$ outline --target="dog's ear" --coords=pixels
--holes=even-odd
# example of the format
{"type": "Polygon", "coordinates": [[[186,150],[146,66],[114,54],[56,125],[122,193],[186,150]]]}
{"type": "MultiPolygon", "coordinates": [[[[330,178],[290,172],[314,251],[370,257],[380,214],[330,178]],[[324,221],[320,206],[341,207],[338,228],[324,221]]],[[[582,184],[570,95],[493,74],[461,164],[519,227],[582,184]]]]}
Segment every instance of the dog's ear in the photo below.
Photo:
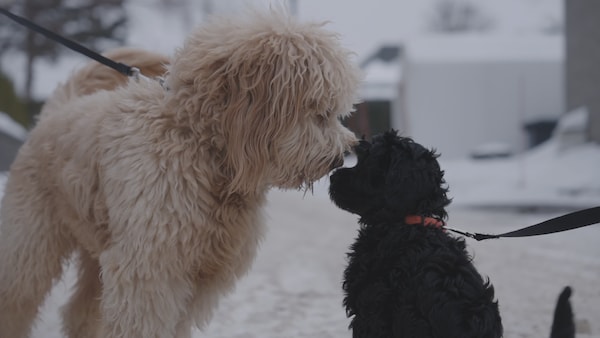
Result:
{"type": "Polygon", "coordinates": [[[329,163],[305,166],[308,156],[302,157],[317,145],[324,150],[332,149],[331,144],[337,142],[337,147],[342,149],[342,133],[338,130],[336,142],[324,135],[337,116],[351,111],[359,84],[360,73],[350,61],[349,52],[340,46],[337,36],[322,29],[322,25],[314,23],[303,24],[288,16],[276,13],[258,14],[238,21],[218,20],[194,33],[176,54],[166,80],[175,110],[185,110],[186,114],[181,114],[181,121],[212,145],[212,150],[221,163],[219,168],[228,179],[229,191],[251,192],[266,184],[290,187],[298,181],[308,182],[317,179],[334,161],[326,156],[311,156],[313,161],[323,161],[329,163]],[[312,173],[307,167],[320,168],[312,173]]]}
{"type": "Polygon", "coordinates": [[[385,199],[388,209],[395,210],[402,214],[432,214],[443,218],[447,216],[444,207],[449,204],[443,173],[437,161],[437,154],[432,150],[427,149],[409,139],[404,139],[401,144],[395,145],[396,149],[391,152],[389,168],[385,180],[385,199]],[[404,148],[399,151],[397,147],[404,148]]]}
{"type": "Polygon", "coordinates": [[[289,56],[294,47],[286,44],[284,37],[274,37],[267,41],[257,41],[247,44],[248,48],[237,51],[228,59],[222,73],[214,75],[223,77],[223,97],[221,117],[221,123],[226,145],[226,163],[232,174],[231,189],[238,191],[252,190],[258,183],[269,178],[269,167],[280,161],[277,152],[278,143],[285,142],[284,138],[292,134],[292,128],[300,126],[306,118],[304,108],[311,104],[303,101],[310,88],[300,87],[297,72],[303,67],[302,60],[292,60],[289,56]]]}
{"type": "MultiPolygon", "coordinates": [[[[340,55],[328,54],[331,48],[325,45],[323,37],[316,37],[311,34],[272,33],[255,36],[256,41],[247,41],[244,49],[235,52],[226,62],[225,72],[218,75],[224,78],[222,91],[226,92],[221,119],[227,150],[227,161],[232,167],[234,175],[231,185],[244,189],[244,185],[250,176],[259,179],[275,179],[265,176],[273,166],[288,169],[291,161],[302,161],[302,154],[310,152],[306,148],[315,145],[310,136],[320,134],[334,114],[352,109],[346,104],[353,101],[339,93],[353,92],[341,87],[354,81],[341,80],[353,73],[352,68],[345,71],[346,63],[340,55]]],[[[298,177],[288,178],[278,177],[275,181],[289,181],[298,177]]],[[[284,170],[278,170],[274,174],[281,175],[284,170]]],[[[306,173],[293,173],[301,176],[306,173]]]]}
{"type": "Polygon", "coordinates": [[[274,140],[287,131],[298,118],[291,117],[293,110],[280,112],[283,90],[274,78],[281,63],[275,56],[269,57],[267,44],[236,38],[224,30],[236,26],[222,25],[221,31],[214,27],[210,29],[203,27],[188,38],[185,47],[176,54],[167,79],[170,90],[169,94],[186,110],[186,115],[182,114],[182,119],[189,115],[189,127],[210,143],[221,163],[219,169],[227,179],[230,192],[251,193],[259,186],[269,163],[274,140]],[[289,119],[285,125],[283,116],[289,119]],[[216,38],[221,38],[221,46],[216,38]]]}

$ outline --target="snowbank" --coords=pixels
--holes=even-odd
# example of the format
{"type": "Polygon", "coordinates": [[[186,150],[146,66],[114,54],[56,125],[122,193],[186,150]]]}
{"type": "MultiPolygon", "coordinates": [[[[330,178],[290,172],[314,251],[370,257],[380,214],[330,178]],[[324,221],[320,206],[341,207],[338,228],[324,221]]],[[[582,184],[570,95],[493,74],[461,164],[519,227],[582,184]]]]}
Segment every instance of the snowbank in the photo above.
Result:
{"type": "Polygon", "coordinates": [[[458,206],[485,207],[540,208],[563,209],[580,209],[600,205],[600,145],[583,141],[587,122],[587,110],[578,109],[561,117],[553,136],[550,140],[527,152],[513,158],[494,159],[477,161],[469,160],[454,160],[444,161],[443,154],[440,161],[446,172],[446,179],[450,186],[451,195],[455,197],[453,203],[458,206]]]}

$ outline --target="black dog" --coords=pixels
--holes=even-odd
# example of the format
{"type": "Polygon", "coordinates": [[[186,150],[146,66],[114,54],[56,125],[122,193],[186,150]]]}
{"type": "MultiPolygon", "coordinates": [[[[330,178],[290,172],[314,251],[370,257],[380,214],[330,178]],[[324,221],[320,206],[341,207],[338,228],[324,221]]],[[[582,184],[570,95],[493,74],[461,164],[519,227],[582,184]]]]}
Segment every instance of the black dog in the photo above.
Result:
{"type": "Polygon", "coordinates": [[[493,287],[477,272],[466,249],[464,240],[449,235],[442,226],[447,214],[445,208],[450,202],[436,154],[408,138],[399,137],[394,130],[375,137],[372,143],[363,140],[355,149],[358,160],[356,167],[339,169],[331,175],[330,197],[337,206],[360,216],[361,228],[348,256],[349,262],[344,275],[345,306],[355,338],[443,337],[470,338],[496,338],[502,336],[503,330],[493,287]]]}

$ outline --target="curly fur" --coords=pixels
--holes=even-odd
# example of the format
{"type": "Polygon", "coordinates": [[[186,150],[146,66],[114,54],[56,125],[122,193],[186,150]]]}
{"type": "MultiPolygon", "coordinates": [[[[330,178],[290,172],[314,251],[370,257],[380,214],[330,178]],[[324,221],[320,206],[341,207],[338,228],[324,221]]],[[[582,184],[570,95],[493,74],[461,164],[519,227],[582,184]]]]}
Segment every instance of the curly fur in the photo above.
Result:
{"type": "Polygon", "coordinates": [[[44,297],[62,273],[63,262],[76,252],[78,259],[79,276],[71,299],[63,308],[63,332],[69,337],[189,337],[192,325],[205,326],[221,296],[232,289],[236,280],[248,271],[265,229],[261,211],[269,188],[305,188],[343,162],[343,153],[357,143],[353,134],[341,125],[339,118],[351,111],[359,81],[358,72],[335,35],[316,23],[299,23],[277,9],[266,13],[255,12],[245,17],[216,19],[197,29],[170,60],[153,53],[139,51],[115,52],[124,63],[146,62],[151,69],[160,69],[166,62],[168,92],[155,81],[117,81],[112,70],[92,64],[75,73],[66,84],[59,87],[44,107],[39,120],[12,166],[0,212],[0,337],[27,337],[44,297]]]}
{"type": "Polygon", "coordinates": [[[372,143],[363,140],[355,149],[358,160],[356,167],[337,169],[331,176],[330,197],[337,206],[360,216],[360,230],[348,256],[349,262],[344,274],[344,303],[355,338],[399,337],[461,337],[494,338],[501,337],[503,332],[497,302],[493,301],[494,289],[476,270],[466,249],[464,240],[452,237],[442,229],[423,225],[405,224],[405,216],[414,215],[445,219],[447,215],[445,208],[450,202],[436,154],[408,138],[399,137],[394,130],[375,137],[372,143]]]}

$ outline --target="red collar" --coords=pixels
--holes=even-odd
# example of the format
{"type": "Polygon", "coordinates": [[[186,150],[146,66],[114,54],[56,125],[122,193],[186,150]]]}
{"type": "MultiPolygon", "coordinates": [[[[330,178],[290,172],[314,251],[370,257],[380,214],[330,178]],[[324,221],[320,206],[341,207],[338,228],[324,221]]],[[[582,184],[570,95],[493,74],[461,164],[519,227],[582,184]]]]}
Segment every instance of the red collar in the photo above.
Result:
{"type": "Polygon", "coordinates": [[[435,228],[442,228],[446,225],[443,221],[432,217],[428,217],[416,215],[410,215],[405,217],[405,223],[411,225],[416,225],[431,226],[435,228]]]}

